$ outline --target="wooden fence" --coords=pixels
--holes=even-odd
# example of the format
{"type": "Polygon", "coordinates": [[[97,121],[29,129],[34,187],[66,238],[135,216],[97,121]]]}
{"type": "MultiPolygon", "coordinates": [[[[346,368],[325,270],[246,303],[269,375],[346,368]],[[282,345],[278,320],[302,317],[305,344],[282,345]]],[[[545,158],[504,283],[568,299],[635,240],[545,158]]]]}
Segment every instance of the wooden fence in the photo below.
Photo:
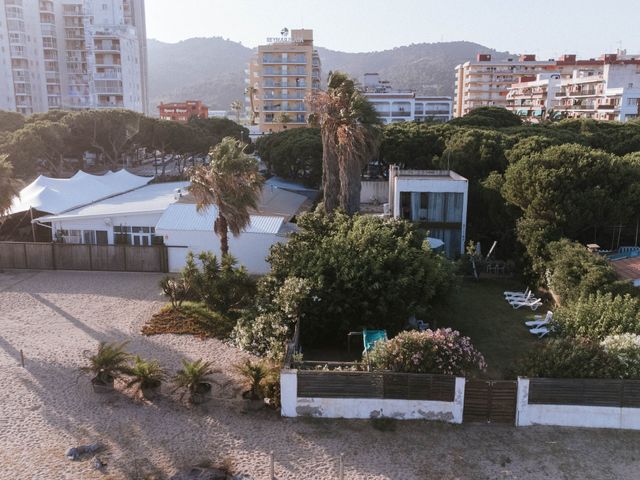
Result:
{"type": "Polygon", "coordinates": [[[146,272],[168,272],[168,258],[166,246],[97,245],[50,243],[16,242],[0,242],[0,269],[71,270],[105,271],[146,272]]]}
{"type": "Polygon", "coordinates": [[[599,406],[608,407],[640,408],[640,380],[604,379],[559,379],[533,378],[529,381],[529,391],[528,404],[599,406]]]}
{"type": "Polygon", "coordinates": [[[413,400],[427,400],[453,402],[455,395],[455,377],[436,375],[383,372],[311,371],[299,370],[297,391],[298,397],[307,398],[367,398],[413,400]]]}

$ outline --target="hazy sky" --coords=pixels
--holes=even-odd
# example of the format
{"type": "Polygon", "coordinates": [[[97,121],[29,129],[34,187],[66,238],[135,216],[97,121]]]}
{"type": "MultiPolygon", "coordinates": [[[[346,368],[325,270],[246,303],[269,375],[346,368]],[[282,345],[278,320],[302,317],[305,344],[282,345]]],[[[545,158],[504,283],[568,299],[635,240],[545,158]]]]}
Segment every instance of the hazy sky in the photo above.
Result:
{"type": "Polygon", "coordinates": [[[149,37],[168,42],[175,42],[192,37],[220,36],[252,47],[265,42],[266,37],[277,35],[283,27],[294,28],[302,27],[314,29],[315,44],[332,49],[351,52],[381,50],[414,43],[464,40],[476,42],[499,50],[507,50],[513,53],[534,53],[543,58],[555,57],[566,52],[590,57],[622,47],[633,53],[640,53],[640,0],[634,0],[530,0],[220,0],[146,0],[147,29],[149,37]]]}

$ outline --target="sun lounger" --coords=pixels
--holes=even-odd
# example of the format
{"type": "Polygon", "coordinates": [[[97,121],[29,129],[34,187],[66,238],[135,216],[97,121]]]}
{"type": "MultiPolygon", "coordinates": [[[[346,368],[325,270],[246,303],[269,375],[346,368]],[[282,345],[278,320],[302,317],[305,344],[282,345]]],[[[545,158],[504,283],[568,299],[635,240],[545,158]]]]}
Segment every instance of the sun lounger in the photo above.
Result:
{"type": "Polygon", "coordinates": [[[552,319],[553,315],[553,311],[548,311],[545,317],[543,317],[540,315],[536,315],[534,316],[534,320],[525,322],[525,325],[529,327],[535,327],[533,328],[541,327],[550,323],[552,319]]]}
{"type": "Polygon", "coordinates": [[[523,292],[519,291],[507,291],[503,292],[505,297],[512,296],[525,296],[529,294],[531,289],[527,288],[523,292]]]}
{"type": "Polygon", "coordinates": [[[529,330],[532,334],[536,335],[540,338],[541,338],[552,332],[554,329],[553,327],[549,328],[545,326],[540,326],[542,327],[534,328],[529,330]]]}
{"type": "Polygon", "coordinates": [[[527,307],[531,308],[531,310],[535,311],[538,307],[542,305],[542,301],[543,300],[535,298],[537,299],[531,299],[524,301],[519,301],[509,302],[512,306],[514,309],[518,309],[522,307],[527,307]]]}
{"type": "Polygon", "coordinates": [[[511,304],[516,303],[520,303],[524,302],[535,301],[536,299],[531,292],[525,297],[508,297],[506,298],[507,302],[511,304]]]}

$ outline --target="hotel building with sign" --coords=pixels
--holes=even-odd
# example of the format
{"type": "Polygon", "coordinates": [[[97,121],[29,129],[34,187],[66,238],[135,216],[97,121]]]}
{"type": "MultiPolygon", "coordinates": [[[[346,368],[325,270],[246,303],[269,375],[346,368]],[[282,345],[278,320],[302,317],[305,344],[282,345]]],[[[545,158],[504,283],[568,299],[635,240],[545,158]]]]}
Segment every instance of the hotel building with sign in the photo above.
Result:
{"type": "Polygon", "coordinates": [[[295,29],[290,31],[283,29],[280,37],[267,38],[267,44],[261,45],[249,64],[245,103],[249,119],[253,116],[260,133],[278,132],[288,128],[306,127],[310,111],[306,99],[313,92],[319,90],[321,66],[319,56],[313,45],[313,31],[308,29],[295,29]]]}

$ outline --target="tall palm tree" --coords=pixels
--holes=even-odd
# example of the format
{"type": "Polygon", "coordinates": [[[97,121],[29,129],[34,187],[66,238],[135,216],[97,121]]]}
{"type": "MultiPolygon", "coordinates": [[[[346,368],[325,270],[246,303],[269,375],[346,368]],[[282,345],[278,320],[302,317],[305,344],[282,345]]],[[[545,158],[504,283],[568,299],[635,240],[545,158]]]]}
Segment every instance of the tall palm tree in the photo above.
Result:
{"type": "Polygon", "coordinates": [[[239,100],[235,100],[231,103],[230,108],[235,112],[236,116],[236,122],[240,124],[240,113],[242,109],[242,104],[239,100]]]}
{"type": "Polygon", "coordinates": [[[324,204],[326,211],[330,213],[339,206],[349,214],[357,213],[360,206],[361,175],[364,167],[376,152],[379,144],[380,132],[379,127],[380,121],[373,105],[360,93],[355,82],[345,74],[338,72],[329,74],[327,91],[315,94],[310,100],[314,113],[314,118],[320,126],[323,144],[323,180],[324,204]]]}
{"type": "Polygon", "coordinates": [[[245,89],[245,94],[249,96],[251,113],[250,120],[251,125],[255,125],[255,119],[256,115],[255,106],[255,97],[254,97],[257,92],[257,90],[254,86],[250,86],[245,89]]]}
{"type": "Polygon", "coordinates": [[[258,171],[258,162],[243,151],[244,145],[232,137],[226,137],[210,152],[211,160],[209,166],[197,166],[189,170],[191,184],[190,191],[196,199],[198,211],[206,210],[212,205],[217,208],[218,214],[214,224],[214,231],[220,238],[222,256],[229,254],[228,235],[229,230],[236,238],[250,222],[250,210],[257,208],[264,180],[258,171]]]}
{"type": "Polygon", "coordinates": [[[13,198],[19,194],[19,189],[20,185],[18,181],[13,178],[13,166],[8,160],[7,155],[0,155],[0,217],[1,217],[8,213],[12,203],[13,198]]]}

